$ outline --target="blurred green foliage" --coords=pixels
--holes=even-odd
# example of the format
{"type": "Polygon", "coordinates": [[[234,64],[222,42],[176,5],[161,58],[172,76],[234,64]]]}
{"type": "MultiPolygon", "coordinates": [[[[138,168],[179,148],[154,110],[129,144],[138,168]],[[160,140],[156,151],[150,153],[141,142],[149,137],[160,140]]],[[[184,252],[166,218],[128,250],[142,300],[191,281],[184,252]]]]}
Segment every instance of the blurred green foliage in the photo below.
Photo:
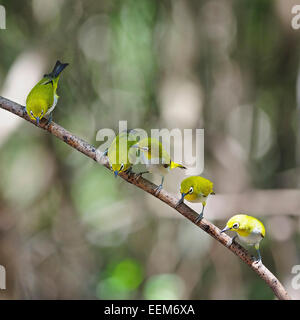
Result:
{"type": "Polygon", "coordinates": [[[182,298],[183,284],[181,278],[180,278],[174,274],[161,274],[163,275],[152,276],[147,282],[145,286],[144,292],[144,296],[146,299],[157,300],[174,300],[182,298]]]}
{"type": "MultiPolygon", "coordinates": [[[[297,105],[299,56],[299,33],[290,28],[290,7],[282,1],[262,0],[236,1],[198,0],[137,0],[94,1],[90,0],[36,0],[28,1],[2,0],[7,12],[7,31],[0,30],[0,94],[24,104],[28,92],[38,78],[51,69],[57,59],[71,63],[62,75],[58,87],[60,97],[53,120],[98,147],[102,142],[96,140],[96,132],[102,128],[118,129],[118,120],[128,120],[128,128],[205,128],[205,175],[214,181],[217,193],[225,196],[251,190],[272,189],[298,190],[299,184],[299,129],[297,105]]],[[[119,179],[114,179],[111,173],[48,134],[23,121],[6,117],[0,112],[0,239],[0,261],[8,270],[8,290],[0,292],[3,298],[87,299],[273,299],[273,293],[250,269],[201,231],[167,207],[119,179]]],[[[289,210],[290,203],[281,203],[283,215],[278,221],[267,205],[261,207],[266,217],[262,217],[267,227],[267,237],[261,245],[265,264],[288,286],[291,266],[299,262],[299,212],[289,210]]],[[[181,177],[179,173],[167,178],[166,189],[177,195],[181,177]]],[[[211,214],[210,201],[205,214],[219,226],[223,226],[229,215],[216,217],[211,214]]],[[[239,210],[249,212],[249,207],[239,202],[239,210]]],[[[225,211],[233,203],[226,203],[218,212],[225,211]]],[[[254,209],[253,216],[261,216],[254,209]]]]}
{"type": "Polygon", "coordinates": [[[128,299],[131,297],[131,293],[138,288],[141,283],[143,279],[143,275],[142,266],[137,261],[130,259],[126,259],[118,263],[112,263],[108,265],[105,274],[104,279],[100,280],[97,287],[98,297],[104,299],[128,299]]]}

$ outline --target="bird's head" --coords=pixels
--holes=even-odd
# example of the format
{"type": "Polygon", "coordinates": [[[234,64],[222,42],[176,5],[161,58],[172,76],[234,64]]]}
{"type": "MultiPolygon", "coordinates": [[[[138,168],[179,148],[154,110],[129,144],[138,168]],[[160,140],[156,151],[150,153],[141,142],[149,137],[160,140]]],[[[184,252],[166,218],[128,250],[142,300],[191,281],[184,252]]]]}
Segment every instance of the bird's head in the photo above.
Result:
{"type": "Polygon", "coordinates": [[[144,138],[134,145],[131,147],[139,149],[140,151],[144,153],[144,155],[148,160],[155,159],[161,159],[163,156],[163,149],[161,144],[157,139],[153,138],[144,138]]]}
{"type": "Polygon", "coordinates": [[[238,232],[241,230],[245,229],[245,223],[247,223],[247,221],[245,221],[246,217],[245,215],[236,215],[229,219],[225,227],[221,232],[222,233],[230,230],[233,231],[238,232]]]}
{"type": "Polygon", "coordinates": [[[187,201],[194,200],[197,196],[195,190],[196,181],[193,179],[192,178],[194,177],[190,177],[188,178],[183,180],[181,183],[180,191],[181,195],[181,199],[178,201],[177,206],[185,201],[183,200],[185,199],[189,200],[187,201]]]}
{"type": "Polygon", "coordinates": [[[146,138],[141,140],[140,141],[132,146],[134,148],[136,148],[146,153],[151,152],[151,143],[150,139],[146,138]]]}
{"type": "Polygon", "coordinates": [[[114,174],[116,178],[119,174],[120,173],[125,171],[129,169],[130,165],[131,164],[127,164],[122,163],[118,164],[113,164],[111,165],[111,169],[114,173],[114,174]]]}
{"type": "Polygon", "coordinates": [[[44,114],[44,109],[38,108],[27,106],[26,109],[27,113],[31,120],[36,121],[36,124],[39,125],[41,119],[43,118],[44,114]]]}

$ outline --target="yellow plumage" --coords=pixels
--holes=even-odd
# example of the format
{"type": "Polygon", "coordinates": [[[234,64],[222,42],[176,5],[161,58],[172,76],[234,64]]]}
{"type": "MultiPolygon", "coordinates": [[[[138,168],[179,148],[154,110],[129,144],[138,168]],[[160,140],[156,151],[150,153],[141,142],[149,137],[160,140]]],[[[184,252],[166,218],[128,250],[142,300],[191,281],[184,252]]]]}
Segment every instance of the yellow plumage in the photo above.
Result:
{"type": "Polygon", "coordinates": [[[124,172],[130,170],[132,166],[132,164],[129,157],[131,153],[136,153],[136,149],[130,149],[132,145],[136,144],[137,142],[134,129],[128,132],[121,132],[113,141],[108,149],[107,154],[111,168],[115,175],[116,178],[120,172],[124,172]]]}
{"type": "Polygon", "coordinates": [[[26,101],[26,109],[28,116],[38,124],[43,117],[50,115],[49,122],[50,123],[52,119],[52,113],[57,103],[58,98],[59,98],[56,92],[57,88],[58,81],[61,73],[68,64],[64,64],[57,61],[53,71],[49,74],[44,75],[43,79],[38,82],[32,89],[28,95],[26,101]]]}
{"type": "Polygon", "coordinates": [[[261,258],[259,248],[259,244],[261,240],[265,237],[265,228],[262,222],[254,217],[243,214],[238,214],[229,219],[225,228],[220,232],[225,232],[230,230],[236,232],[237,234],[233,239],[237,236],[240,240],[248,245],[254,245],[258,253],[258,259],[260,262],[261,258]]]}
{"type": "Polygon", "coordinates": [[[181,194],[181,198],[178,202],[176,206],[177,206],[182,203],[185,199],[190,202],[195,202],[202,203],[203,207],[202,206],[202,211],[196,221],[196,223],[200,221],[202,219],[207,199],[209,195],[214,194],[213,187],[213,183],[209,180],[199,176],[192,176],[185,179],[181,182],[180,192],[181,194]]]}
{"type": "Polygon", "coordinates": [[[170,170],[177,168],[186,169],[183,165],[176,163],[172,161],[170,156],[167,151],[163,148],[162,144],[155,138],[144,138],[132,147],[138,148],[141,152],[141,157],[142,163],[146,165],[147,170],[151,173],[158,174],[162,177],[161,183],[156,189],[156,193],[160,192],[162,188],[164,180],[164,176],[169,173],[170,170]]]}

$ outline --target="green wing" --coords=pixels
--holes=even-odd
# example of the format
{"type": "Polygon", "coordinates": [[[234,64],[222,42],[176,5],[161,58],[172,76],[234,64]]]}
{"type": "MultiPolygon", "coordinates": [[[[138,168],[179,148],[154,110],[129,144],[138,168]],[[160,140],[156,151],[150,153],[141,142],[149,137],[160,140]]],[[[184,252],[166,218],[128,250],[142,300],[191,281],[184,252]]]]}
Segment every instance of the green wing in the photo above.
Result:
{"type": "Polygon", "coordinates": [[[53,84],[50,82],[46,84],[45,84],[48,80],[44,78],[35,86],[34,87],[29,94],[26,101],[26,105],[30,106],[32,110],[37,109],[43,107],[47,110],[53,105],[54,99],[54,91],[53,84]]]}

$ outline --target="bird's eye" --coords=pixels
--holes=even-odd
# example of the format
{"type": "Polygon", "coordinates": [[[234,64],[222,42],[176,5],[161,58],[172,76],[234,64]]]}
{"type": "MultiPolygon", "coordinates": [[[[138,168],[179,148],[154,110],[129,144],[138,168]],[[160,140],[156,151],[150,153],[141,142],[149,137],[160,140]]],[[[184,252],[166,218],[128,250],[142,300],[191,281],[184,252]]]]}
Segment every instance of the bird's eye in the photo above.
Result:
{"type": "Polygon", "coordinates": [[[233,224],[233,228],[236,229],[240,228],[239,227],[239,225],[240,224],[237,223],[233,224]]]}
{"type": "Polygon", "coordinates": [[[192,194],[193,192],[193,188],[192,186],[189,190],[189,194],[192,194]]]}
{"type": "Polygon", "coordinates": [[[122,171],[124,168],[124,164],[122,163],[120,167],[120,171],[122,171]]]}

